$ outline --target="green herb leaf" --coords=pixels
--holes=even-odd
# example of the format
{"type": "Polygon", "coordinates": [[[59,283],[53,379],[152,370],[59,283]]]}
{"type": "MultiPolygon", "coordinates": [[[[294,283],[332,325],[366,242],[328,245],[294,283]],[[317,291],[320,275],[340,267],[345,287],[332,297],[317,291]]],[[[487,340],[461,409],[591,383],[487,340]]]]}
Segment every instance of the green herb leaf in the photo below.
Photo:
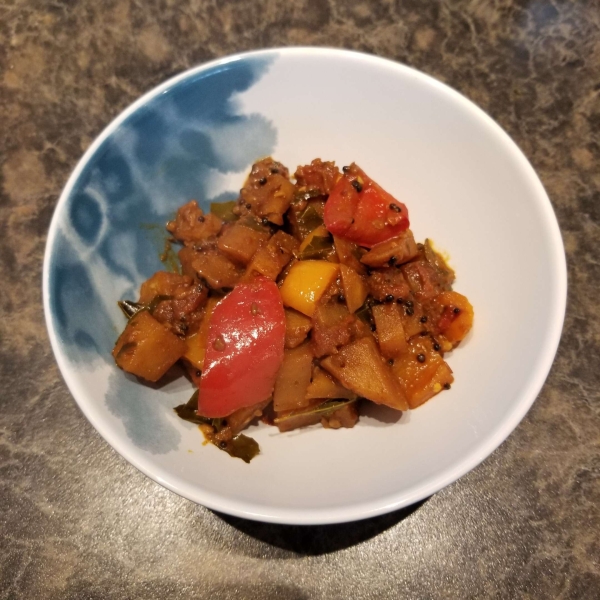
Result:
{"type": "Polygon", "coordinates": [[[299,260],[320,259],[326,259],[330,253],[334,252],[333,243],[333,237],[329,234],[326,236],[314,236],[308,245],[298,256],[299,260]]]}
{"type": "Polygon", "coordinates": [[[197,415],[199,390],[196,390],[187,403],[175,407],[174,410],[180,418],[187,421],[198,425],[205,424],[212,425],[212,419],[197,415]]]}
{"type": "Polygon", "coordinates": [[[197,414],[199,390],[196,390],[187,403],[178,406],[174,409],[177,415],[182,419],[197,425],[210,425],[214,431],[209,434],[205,433],[205,438],[220,450],[227,452],[230,456],[244,460],[244,462],[248,463],[261,452],[258,444],[253,438],[240,434],[227,441],[217,440],[213,435],[224,428],[222,418],[209,418],[201,416],[197,414]]]}
{"type": "Polygon", "coordinates": [[[230,456],[242,459],[244,462],[249,463],[254,457],[260,453],[260,448],[258,444],[254,439],[243,434],[239,434],[232,439],[226,442],[222,442],[212,441],[220,450],[227,452],[230,456]]]}
{"type": "Polygon", "coordinates": [[[297,219],[298,224],[298,228],[303,238],[304,237],[323,224],[323,220],[321,216],[314,206],[309,205],[297,219]]]}
{"type": "Polygon", "coordinates": [[[305,410],[294,411],[293,413],[283,416],[274,418],[274,424],[282,422],[295,417],[321,413],[323,414],[332,412],[346,405],[356,402],[358,398],[347,400],[329,400],[315,407],[305,410]]]}
{"type": "Polygon", "coordinates": [[[211,203],[210,208],[210,212],[221,219],[223,221],[228,223],[236,221],[239,217],[233,212],[233,208],[237,205],[236,201],[232,200],[232,201],[225,202],[211,203]]]}
{"type": "Polygon", "coordinates": [[[373,323],[374,321],[372,313],[372,305],[367,302],[361,306],[355,313],[356,316],[366,323],[369,324],[373,323]]]}
{"type": "Polygon", "coordinates": [[[263,233],[270,233],[270,228],[264,225],[255,217],[251,215],[246,216],[240,220],[240,224],[253,230],[263,233]]]}

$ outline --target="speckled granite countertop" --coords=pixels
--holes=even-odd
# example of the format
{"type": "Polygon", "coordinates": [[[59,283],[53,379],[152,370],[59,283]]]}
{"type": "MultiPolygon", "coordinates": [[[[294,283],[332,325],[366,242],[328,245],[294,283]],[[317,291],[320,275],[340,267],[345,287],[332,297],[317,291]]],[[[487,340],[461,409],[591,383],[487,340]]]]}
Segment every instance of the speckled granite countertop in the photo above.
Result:
{"type": "Polygon", "coordinates": [[[305,599],[312,598],[599,598],[600,587],[600,266],[600,2],[553,0],[388,0],[370,3],[353,0],[227,1],[206,0],[117,1],[10,0],[0,3],[0,269],[0,598],[115,598],[305,599]],[[63,383],[49,346],[41,306],[41,266],[47,228],[62,185],[93,137],[133,99],[168,77],[205,60],[247,49],[294,44],[341,46],[373,53],[412,65],[452,85],[489,112],[521,146],[541,176],[557,213],[568,254],[570,293],[563,339],[551,374],[531,412],[505,444],[473,472],[421,504],[407,510],[355,524],[306,528],[266,525],[215,514],[159,487],[121,459],[86,422],[63,383]]]}

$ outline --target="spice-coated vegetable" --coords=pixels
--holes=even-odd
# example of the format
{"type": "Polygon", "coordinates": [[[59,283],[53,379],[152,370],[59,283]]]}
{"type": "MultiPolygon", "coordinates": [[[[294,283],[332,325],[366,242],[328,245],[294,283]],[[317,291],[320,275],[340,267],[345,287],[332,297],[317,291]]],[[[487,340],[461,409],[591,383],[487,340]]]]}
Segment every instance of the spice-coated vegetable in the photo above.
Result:
{"type": "Polygon", "coordinates": [[[298,262],[293,265],[284,280],[280,290],[281,295],[284,305],[295,309],[308,316],[312,316],[320,299],[336,276],[339,270],[338,265],[325,261],[308,260],[298,262]]]}
{"type": "Polygon", "coordinates": [[[212,446],[248,462],[260,453],[257,442],[241,433],[257,417],[285,432],[315,424],[331,429],[354,427],[359,418],[360,406],[369,401],[400,410],[414,409],[453,384],[453,374],[443,356],[463,340],[473,324],[473,309],[466,297],[453,291],[454,272],[429,241],[417,245],[409,226],[408,209],[376,183],[354,163],[339,170],[333,162],[318,159],[297,168],[292,179],[286,167],[268,156],[254,164],[237,200],[213,204],[206,214],[194,200],[182,206],[167,227],[174,241],[183,245],[178,253],[182,273],[159,271],[141,285],[139,300],[118,302],[128,321],[112,352],[118,367],[149,381],[158,381],[178,360],[186,369],[197,391],[190,400],[174,409],[181,418],[198,425],[212,446]]]}
{"type": "Polygon", "coordinates": [[[285,320],[282,302],[276,285],[265,278],[259,277],[248,283],[241,283],[215,306],[210,318],[206,351],[200,384],[198,413],[208,417],[221,417],[226,416],[241,408],[254,405],[266,399],[271,395],[276,377],[283,359],[285,332],[285,320]],[[258,312],[252,310],[253,303],[260,307],[258,312]]]}

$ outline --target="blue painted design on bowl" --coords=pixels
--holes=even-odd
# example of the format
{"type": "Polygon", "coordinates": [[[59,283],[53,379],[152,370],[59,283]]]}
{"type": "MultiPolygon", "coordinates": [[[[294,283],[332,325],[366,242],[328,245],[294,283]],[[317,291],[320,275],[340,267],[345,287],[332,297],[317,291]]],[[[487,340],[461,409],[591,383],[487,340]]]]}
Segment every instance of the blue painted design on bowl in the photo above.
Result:
{"type": "MultiPolygon", "coordinates": [[[[237,197],[237,191],[215,190],[215,181],[222,175],[246,170],[256,158],[273,152],[277,137],[276,128],[261,114],[241,114],[235,95],[250,89],[267,70],[273,57],[248,57],[192,72],[171,85],[167,84],[149,95],[148,99],[108,128],[95,150],[83,159],[83,167],[55,214],[56,232],[50,256],[48,284],[51,318],[71,369],[93,369],[94,364],[113,363],[110,353],[124,321],[115,301],[125,298],[136,299],[140,282],[164,267],[160,261],[161,244],[146,224],[155,224],[161,229],[178,207],[191,199],[196,199],[206,209],[212,199],[225,200],[237,197]]],[[[130,439],[139,447],[152,452],[167,452],[177,448],[180,436],[158,402],[148,402],[148,389],[116,372],[110,379],[106,400],[109,408],[123,423],[130,439]]]]}

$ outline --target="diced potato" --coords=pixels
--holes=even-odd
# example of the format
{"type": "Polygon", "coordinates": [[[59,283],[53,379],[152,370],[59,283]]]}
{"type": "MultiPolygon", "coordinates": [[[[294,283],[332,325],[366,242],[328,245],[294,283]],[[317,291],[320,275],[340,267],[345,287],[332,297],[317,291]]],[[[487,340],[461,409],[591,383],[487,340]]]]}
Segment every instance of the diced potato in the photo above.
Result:
{"type": "Polygon", "coordinates": [[[464,296],[456,292],[451,291],[444,292],[436,296],[433,303],[441,315],[437,324],[440,332],[454,347],[459,344],[464,338],[470,330],[473,323],[474,313],[473,308],[468,299],[464,296]]]}
{"type": "Polygon", "coordinates": [[[199,329],[196,333],[186,338],[185,341],[187,349],[183,357],[185,359],[197,369],[201,371],[203,369],[203,365],[206,349],[209,325],[210,317],[219,299],[214,297],[210,297],[207,302],[199,329]]]}
{"type": "Polygon", "coordinates": [[[192,285],[192,279],[172,272],[158,271],[152,275],[149,279],[143,282],[140,289],[139,303],[148,304],[157,296],[172,296],[179,286],[192,285]]]}
{"type": "Polygon", "coordinates": [[[420,302],[426,304],[430,302],[439,294],[444,291],[444,287],[436,269],[425,260],[415,260],[401,266],[401,270],[409,286],[414,297],[420,302]]]}
{"type": "Polygon", "coordinates": [[[281,254],[283,249],[286,253],[291,256],[298,248],[298,241],[292,236],[288,234],[281,230],[279,230],[273,235],[269,241],[269,243],[277,247],[280,251],[281,254]]]}
{"type": "Polygon", "coordinates": [[[436,340],[440,346],[442,355],[447,352],[452,351],[453,347],[452,343],[446,339],[443,335],[437,335],[436,340]]]}
{"type": "Polygon", "coordinates": [[[347,306],[349,311],[353,313],[362,306],[368,294],[368,288],[363,278],[353,269],[344,264],[340,264],[341,279],[347,306]]]}
{"type": "Polygon", "coordinates": [[[238,281],[242,273],[231,261],[218,251],[214,250],[207,250],[199,253],[193,261],[192,266],[199,276],[206,280],[209,286],[213,289],[232,288],[238,281]]]}
{"type": "Polygon", "coordinates": [[[383,356],[388,359],[394,359],[406,352],[408,348],[404,330],[399,306],[395,303],[387,303],[372,306],[372,312],[375,322],[379,347],[383,356]]]}
{"type": "Polygon", "coordinates": [[[316,400],[307,408],[279,413],[275,419],[275,423],[281,432],[285,432],[315,424],[320,422],[324,428],[337,429],[343,427],[350,428],[354,426],[358,420],[358,410],[355,402],[344,405],[336,409],[328,406],[321,400],[316,400]]]}
{"type": "Polygon", "coordinates": [[[387,269],[375,270],[367,276],[367,282],[370,294],[378,301],[384,301],[389,295],[396,299],[407,299],[410,294],[410,289],[401,270],[394,268],[385,268],[387,269]]]}
{"type": "Polygon", "coordinates": [[[346,399],[350,400],[356,398],[356,394],[350,390],[345,388],[330,375],[325,371],[319,367],[314,367],[312,380],[306,391],[306,399],[315,399],[319,398],[328,399],[346,399]]]}
{"type": "Polygon", "coordinates": [[[123,332],[117,341],[112,353],[117,365],[124,370],[152,382],[158,381],[174,363],[182,357],[186,350],[186,343],[151,316],[149,312],[144,310],[136,314],[128,323],[123,332]]]}
{"type": "Polygon", "coordinates": [[[268,233],[255,230],[238,223],[236,223],[224,229],[218,240],[217,246],[225,256],[231,260],[246,265],[250,262],[253,256],[260,246],[268,241],[269,237],[268,233]]]}
{"type": "Polygon", "coordinates": [[[196,272],[193,266],[194,260],[202,253],[189,246],[183,246],[178,253],[178,257],[181,264],[181,270],[184,275],[194,278],[196,277],[196,272]]]}
{"type": "Polygon", "coordinates": [[[404,393],[390,369],[381,357],[374,339],[370,337],[363,337],[349,344],[341,349],[338,354],[326,358],[321,361],[321,365],[331,374],[341,382],[343,386],[353,391],[358,395],[379,404],[383,404],[398,410],[408,410],[408,404],[404,393]]]}
{"type": "Polygon", "coordinates": [[[294,196],[294,185],[286,179],[281,177],[278,182],[274,182],[270,187],[273,193],[266,197],[260,209],[257,213],[260,216],[264,216],[270,221],[278,225],[283,225],[283,214],[287,211],[294,196]]]}
{"type": "Polygon", "coordinates": [[[410,340],[407,353],[395,360],[392,369],[406,395],[410,408],[414,409],[422,404],[451,384],[454,379],[450,368],[439,353],[433,349],[433,343],[430,338],[417,337],[410,340]]]}
{"type": "Polygon", "coordinates": [[[227,417],[227,422],[233,433],[235,435],[242,431],[253,419],[260,417],[265,409],[271,401],[271,397],[261,402],[252,406],[239,409],[227,417]]]}
{"type": "Polygon", "coordinates": [[[357,245],[343,238],[333,236],[334,240],[334,245],[339,262],[351,268],[358,273],[362,275],[366,273],[365,266],[361,263],[359,259],[361,251],[357,245]]]}
{"type": "Polygon", "coordinates": [[[251,277],[253,274],[258,273],[274,281],[292,258],[294,253],[298,247],[298,243],[296,239],[281,230],[274,234],[266,245],[259,248],[255,254],[247,269],[246,277],[251,277]]]}
{"type": "Polygon", "coordinates": [[[400,305],[400,311],[405,337],[407,341],[412,337],[421,333],[429,330],[429,323],[422,323],[422,317],[425,316],[421,304],[414,300],[414,297],[410,296],[413,300],[409,300],[400,305]]]}
{"type": "Polygon", "coordinates": [[[357,403],[355,402],[341,407],[334,411],[325,415],[321,420],[322,425],[324,428],[337,429],[344,427],[345,428],[352,428],[358,421],[359,417],[357,403]]]}
{"type": "Polygon", "coordinates": [[[337,302],[329,303],[325,304],[321,302],[317,306],[312,318],[313,328],[311,336],[311,341],[313,353],[317,357],[335,353],[339,347],[349,343],[353,338],[355,331],[354,325],[357,319],[348,310],[345,305],[337,302]]]}
{"type": "MultiPolygon", "coordinates": [[[[343,290],[341,281],[341,277],[339,275],[333,279],[331,283],[321,297],[317,304],[339,303],[340,295],[343,295],[343,290]]],[[[348,312],[346,307],[343,303],[343,309],[347,314],[348,312]]]]}
{"type": "Polygon", "coordinates": [[[259,248],[254,255],[252,260],[249,265],[246,273],[245,278],[253,277],[254,275],[259,274],[264,276],[272,280],[276,280],[282,268],[279,258],[277,249],[268,245],[259,248]]]}
{"type": "Polygon", "coordinates": [[[339,265],[325,261],[313,261],[309,260],[296,262],[289,272],[280,289],[281,295],[284,305],[295,309],[308,316],[312,316],[315,310],[318,301],[336,276],[339,269],[339,265]]]}
{"type": "Polygon", "coordinates": [[[418,255],[418,249],[411,231],[408,229],[398,236],[376,245],[361,258],[361,262],[371,267],[381,267],[385,265],[390,265],[390,260],[393,256],[393,264],[401,264],[406,262],[418,255]]]}
{"type": "Polygon", "coordinates": [[[292,309],[284,308],[286,321],[285,340],[285,348],[294,348],[300,345],[307,338],[308,334],[312,327],[312,322],[310,318],[292,309]]]}
{"type": "Polygon", "coordinates": [[[305,343],[297,348],[284,350],[283,362],[278,372],[275,384],[273,398],[273,407],[276,412],[293,410],[307,406],[310,402],[306,398],[306,392],[311,380],[313,355],[309,344],[305,343]]]}

